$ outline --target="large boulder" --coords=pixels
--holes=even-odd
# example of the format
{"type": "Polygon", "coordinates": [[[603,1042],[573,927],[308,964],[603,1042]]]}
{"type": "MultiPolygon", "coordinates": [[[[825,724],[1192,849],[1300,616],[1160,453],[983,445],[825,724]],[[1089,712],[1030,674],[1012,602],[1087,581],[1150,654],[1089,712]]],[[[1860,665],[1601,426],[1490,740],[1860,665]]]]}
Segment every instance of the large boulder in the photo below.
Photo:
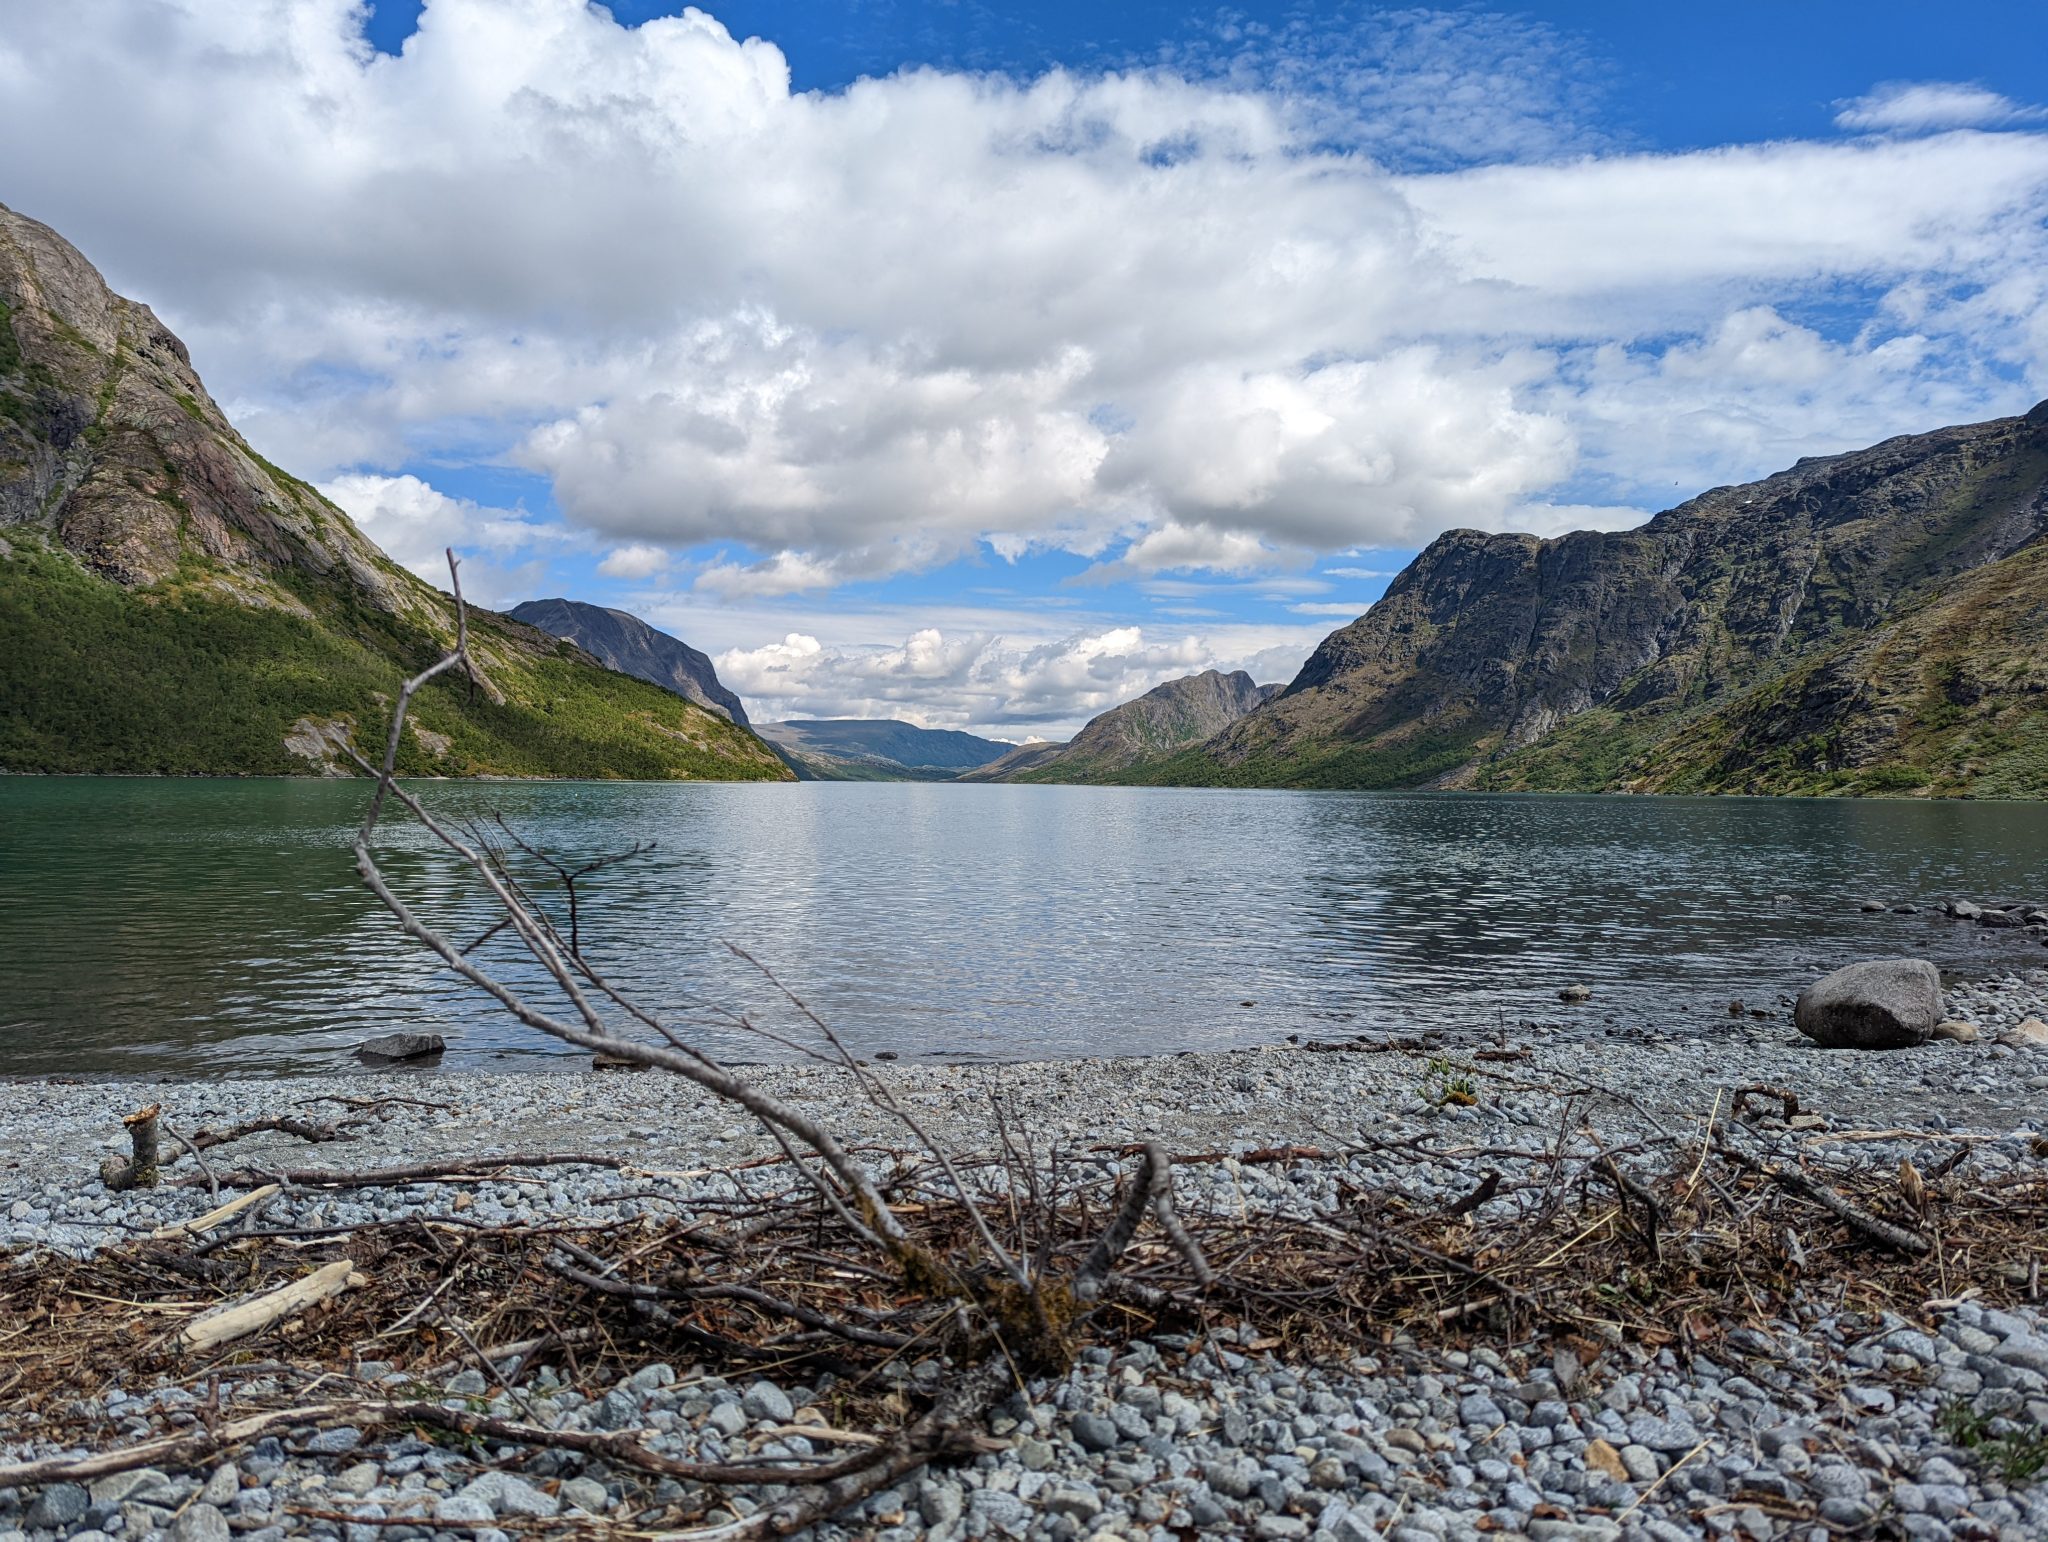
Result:
{"type": "Polygon", "coordinates": [[[359,1059],[371,1064],[386,1064],[418,1060],[438,1056],[445,1051],[445,1043],[441,1035],[415,1032],[400,1032],[368,1040],[358,1045],[355,1052],[359,1059]]]}
{"type": "Polygon", "coordinates": [[[1862,1049],[1907,1048],[1925,1043],[1945,1017],[1939,973],[1931,963],[1916,959],[1897,958],[1859,962],[1834,971],[1809,986],[1797,999],[1793,1017],[1800,1032],[1824,1047],[1862,1049]]]}

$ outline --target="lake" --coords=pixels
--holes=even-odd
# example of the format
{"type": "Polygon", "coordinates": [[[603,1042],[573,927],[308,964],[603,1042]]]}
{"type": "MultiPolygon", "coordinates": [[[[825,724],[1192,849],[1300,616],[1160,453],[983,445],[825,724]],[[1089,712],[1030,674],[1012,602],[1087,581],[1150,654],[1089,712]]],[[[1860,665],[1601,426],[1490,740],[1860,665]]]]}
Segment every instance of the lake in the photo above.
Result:
{"type": "MultiPolygon", "coordinates": [[[[793,1019],[767,982],[722,947],[738,943],[774,969],[861,1053],[1008,1059],[1219,1048],[1280,1038],[1541,1022],[1551,1033],[1647,1026],[1709,1031],[1731,996],[1775,1008],[1819,969],[1860,957],[1906,951],[1969,970],[2048,960],[2029,940],[1922,915],[1859,915],[1856,901],[2048,897],[2048,805],[1282,792],[909,784],[423,783],[421,794],[450,816],[502,816],[531,843],[578,862],[645,840],[656,850],[587,882],[583,918],[590,955],[720,1055],[758,1061],[786,1054],[710,1010],[737,1009],[778,1030],[793,1019]],[[1578,981],[1594,987],[1589,1007],[1561,1007],[1556,989],[1578,981]]],[[[0,778],[0,1073],[208,1074],[350,1066],[347,1048],[376,1032],[423,1028],[447,1035],[450,1067],[565,1063],[403,937],[355,878],[348,847],[367,792],[362,782],[0,778]]],[[[410,823],[388,826],[389,870],[451,933],[474,936],[492,917],[410,823]]]]}

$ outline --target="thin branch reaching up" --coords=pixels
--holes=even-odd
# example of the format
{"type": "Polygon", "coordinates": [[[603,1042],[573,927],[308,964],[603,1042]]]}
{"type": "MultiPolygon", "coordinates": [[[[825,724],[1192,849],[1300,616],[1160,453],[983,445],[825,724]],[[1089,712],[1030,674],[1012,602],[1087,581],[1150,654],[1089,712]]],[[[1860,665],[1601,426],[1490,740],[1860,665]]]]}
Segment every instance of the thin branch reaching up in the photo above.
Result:
{"type": "Polygon", "coordinates": [[[865,1224],[895,1249],[908,1248],[909,1239],[865,1173],[829,1132],[698,1051],[643,1045],[612,1033],[552,925],[496,871],[485,853],[459,837],[396,781],[396,767],[405,713],[418,690],[441,673],[467,661],[468,628],[457,557],[448,554],[456,619],[456,646],[450,654],[404,683],[396,700],[382,763],[373,769],[377,784],[354,849],[358,874],[409,935],[427,947],[460,976],[487,993],[524,1025],[559,1041],[680,1074],[721,1099],[735,1103],[812,1150],[851,1197],[865,1224]],[[575,1008],[580,1027],[539,1008],[475,963],[465,951],[425,921],[393,891],[374,855],[374,842],[387,800],[398,802],[485,884],[504,912],[513,933],[575,1008]]]}

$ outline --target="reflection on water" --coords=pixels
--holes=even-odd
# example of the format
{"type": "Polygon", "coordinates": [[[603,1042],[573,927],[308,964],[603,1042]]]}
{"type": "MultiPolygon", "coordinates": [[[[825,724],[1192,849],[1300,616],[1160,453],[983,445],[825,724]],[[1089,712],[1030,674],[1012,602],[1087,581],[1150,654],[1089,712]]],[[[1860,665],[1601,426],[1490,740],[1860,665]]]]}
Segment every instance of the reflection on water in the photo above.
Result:
{"type": "MultiPolygon", "coordinates": [[[[533,843],[578,859],[653,839],[654,854],[597,879],[587,917],[595,957],[646,1000],[686,1018],[708,1001],[787,1022],[768,987],[718,945],[742,943],[830,1019],[859,1051],[1006,1058],[1217,1047],[1298,1032],[1337,1035],[1408,1025],[1703,1023],[1732,995],[1773,1003],[1824,963],[1907,950],[1953,965],[2048,961],[2021,939],[1922,916],[1859,916],[1857,899],[2048,898],[2048,810],[2038,805],[1462,796],[884,784],[431,783],[424,791],[446,813],[505,816],[533,843]],[[1555,1002],[1559,984],[1593,984],[1594,1006],[1568,1013],[1555,1002]]],[[[399,936],[354,878],[348,851],[361,783],[0,779],[0,1072],[300,1069],[345,1063],[341,1052],[369,1032],[420,1027],[448,1035],[451,1065],[515,1062],[535,1046],[399,936]]],[[[391,872],[452,932],[475,934],[493,919],[414,831],[392,826],[391,872]]],[[[700,1035],[723,1054],[764,1059],[776,1051],[705,1018],[700,1035]]]]}

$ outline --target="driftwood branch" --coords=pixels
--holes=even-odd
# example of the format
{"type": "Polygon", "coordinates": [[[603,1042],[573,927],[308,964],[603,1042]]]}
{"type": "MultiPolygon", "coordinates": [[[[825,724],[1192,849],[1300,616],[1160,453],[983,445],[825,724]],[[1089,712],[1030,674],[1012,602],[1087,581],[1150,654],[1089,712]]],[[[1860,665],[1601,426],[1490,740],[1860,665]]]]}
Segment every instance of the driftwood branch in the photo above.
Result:
{"type": "MultiPolygon", "coordinates": [[[[281,1181],[296,1186],[312,1188],[350,1188],[402,1186],[413,1183],[447,1181],[488,1181],[509,1169],[572,1165],[608,1168],[615,1170],[639,1168],[639,1163],[621,1158],[579,1153],[517,1152],[507,1154],[355,1170],[292,1168],[235,1169],[218,1175],[222,1185],[237,1187],[281,1181]]],[[[204,1177],[194,1174],[170,1180],[167,1187],[203,1186],[204,1177]]]]}
{"type": "Polygon", "coordinates": [[[1074,1283],[1075,1294],[1083,1300],[1097,1299],[1107,1278],[1130,1243],[1147,1209],[1152,1210],[1170,1242],[1185,1260],[1199,1283],[1209,1285],[1215,1277],[1202,1250],[1181,1224],[1172,1204],[1171,1159],[1159,1142],[1147,1142],[1143,1148],[1144,1159],[1134,1174],[1121,1206],[1084,1261],[1074,1283]]]}
{"type": "Polygon", "coordinates": [[[1724,1156],[1789,1193],[1822,1207],[1872,1242],[1902,1253],[1918,1255],[1929,1253],[1932,1244],[1919,1233],[1885,1220],[1848,1200],[1825,1185],[1780,1164],[1768,1162],[1723,1141],[1715,1148],[1724,1156]]]}
{"type": "Polygon", "coordinates": [[[202,1352],[257,1332],[355,1286],[369,1283],[367,1277],[355,1271],[353,1265],[344,1259],[324,1266],[302,1279],[196,1319],[181,1330],[178,1339],[187,1350],[202,1352]]]}
{"type": "Polygon", "coordinates": [[[0,1466],[0,1488],[83,1481],[151,1466],[173,1470],[201,1465],[226,1452],[288,1429],[370,1425],[435,1428],[459,1435],[580,1452],[659,1476],[711,1483],[831,1485],[904,1455],[917,1455],[905,1472],[939,1455],[979,1449],[984,1442],[960,1423],[970,1396],[948,1398],[923,1419],[876,1446],[834,1463],[807,1464],[795,1459],[781,1463],[729,1464],[688,1462],[650,1450],[633,1432],[554,1430],[427,1402],[330,1402],[282,1409],[82,1457],[54,1457],[0,1466]]]}

